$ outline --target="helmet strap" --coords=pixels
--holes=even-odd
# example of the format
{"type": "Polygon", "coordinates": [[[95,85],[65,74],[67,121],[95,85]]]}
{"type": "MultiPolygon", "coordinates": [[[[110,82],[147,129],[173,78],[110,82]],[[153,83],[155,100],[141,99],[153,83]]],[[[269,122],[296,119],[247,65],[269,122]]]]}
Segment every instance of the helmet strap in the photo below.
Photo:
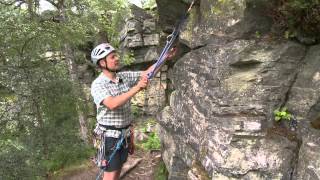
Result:
{"type": "Polygon", "coordinates": [[[110,70],[112,69],[108,68],[107,59],[105,58],[103,59],[106,65],[105,67],[101,67],[101,68],[113,73],[116,73],[118,71],[116,70],[110,70]]]}

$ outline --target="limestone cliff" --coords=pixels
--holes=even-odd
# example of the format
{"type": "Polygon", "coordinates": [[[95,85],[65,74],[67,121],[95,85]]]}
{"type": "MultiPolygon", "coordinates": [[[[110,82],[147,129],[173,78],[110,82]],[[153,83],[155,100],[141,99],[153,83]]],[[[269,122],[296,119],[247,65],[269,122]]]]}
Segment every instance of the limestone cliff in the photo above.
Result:
{"type": "MultiPolygon", "coordinates": [[[[311,127],[310,122],[319,116],[320,98],[320,45],[307,46],[294,41],[272,37],[270,32],[272,28],[272,21],[266,14],[269,1],[263,0],[235,0],[231,1],[209,0],[198,0],[182,30],[179,41],[189,49],[174,65],[170,70],[169,77],[173,85],[173,91],[170,96],[170,103],[161,113],[158,118],[161,126],[160,133],[163,144],[163,157],[170,174],[168,179],[302,179],[320,179],[320,131],[311,127]],[[299,125],[291,131],[287,122],[275,123],[273,111],[280,107],[286,107],[297,119],[299,125]]],[[[167,32],[185,11],[190,2],[177,0],[158,0],[159,21],[163,31],[167,32]]]]}
{"type": "MultiPolygon", "coordinates": [[[[157,27],[156,23],[156,19],[151,13],[144,10],[134,5],[130,5],[131,12],[120,34],[121,34],[120,51],[122,52],[122,56],[123,64],[127,67],[131,70],[144,70],[156,61],[159,55],[160,39],[160,33],[157,27]]],[[[139,111],[141,111],[145,114],[154,114],[160,111],[165,105],[166,101],[165,92],[167,88],[167,66],[164,66],[154,79],[153,78],[147,90],[141,92],[133,98],[133,104],[139,108],[139,111]]]]}

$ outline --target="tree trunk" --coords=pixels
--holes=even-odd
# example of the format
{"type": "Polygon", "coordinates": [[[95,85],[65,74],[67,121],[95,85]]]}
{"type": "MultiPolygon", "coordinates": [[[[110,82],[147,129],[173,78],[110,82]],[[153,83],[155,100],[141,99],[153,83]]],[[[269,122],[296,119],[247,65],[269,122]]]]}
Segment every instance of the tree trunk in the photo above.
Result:
{"type": "Polygon", "coordinates": [[[64,53],[66,61],[68,65],[69,75],[70,73],[70,78],[74,85],[73,89],[73,93],[75,94],[78,99],[76,103],[77,105],[76,109],[77,109],[79,121],[80,129],[80,133],[81,139],[85,141],[88,145],[89,139],[87,123],[87,116],[85,112],[84,108],[88,107],[87,106],[85,98],[85,94],[82,86],[79,80],[78,74],[78,70],[77,65],[74,61],[73,51],[70,47],[69,45],[65,44],[64,47],[64,53]]]}
{"type": "MultiPolygon", "coordinates": [[[[81,85],[78,75],[78,68],[76,63],[75,62],[75,58],[74,53],[70,45],[68,44],[64,44],[62,52],[63,52],[66,62],[67,63],[71,81],[73,82],[73,93],[77,98],[76,104],[76,108],[78,113],[78,119],[80,127],[80,136],[83,141],[87,144],[89,144],[89,139],[87,123],[87,116],[85,112],[85,108],[87,108],[85,97],[84,89],[81,85]]],[[[65,11],[64,0],[59,0],[58,4],[58,8],[62,22],[68,21],[67,20],[66,13],[65,11]]]]}

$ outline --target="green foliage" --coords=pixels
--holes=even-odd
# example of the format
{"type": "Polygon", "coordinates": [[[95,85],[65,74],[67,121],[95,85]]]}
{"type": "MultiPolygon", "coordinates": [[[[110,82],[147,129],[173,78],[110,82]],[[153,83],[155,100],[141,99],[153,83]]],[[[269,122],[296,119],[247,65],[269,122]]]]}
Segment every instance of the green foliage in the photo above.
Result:
{"type": "Polygon", "coordinates": [[[148,139],[144,142],[143,141],[141,145],[143,149],[148,150],[160,150],[161,146],[161,144],[160,140],[158,136],[155,132],[151,132],[149,135],[148,139]]]}
{"type": "MultiPolygon", "coordinates": [[[[19,108],[22,111],[10,121],[4,121],[7,119],[1,119],[3,134],[0,139],[1,145],[0,155],[2,159],[0,166],[9,166],[6,162],[13,161],[10,165],[8,168],[12,168],[0,177],[26,177],[25,171],[33,180],[37,176],[43,176],[49,171],[54,171],[68,165],[89,157],[89,150],[78,137],[79,125],[77,121],[77,113],[75,107],[75,99],[70,92],[72,88],[69,82],[64,80],[56,81],[51,81],[42,82],[31,88],[33,103],[22,99],[19,101],[26,105],[19,108]],[[42,110],[40,114],[37,113],[38,110],[42,110]],[[16,166],[19,170],[15,171],[16,166]],[[41,114],[41,118],[37,116],[41,114]]],[[[5,117],[10,117],[10,113],[5,117]]],[[[19,104],[14,104],[14,107],[19,104]]]]}
{"type": "Polygon", "coordinates": [[[73,83],[69,79],[69,74],[65,51],[66,45],[72,49],[70,56],[75,56],[79,62],[85,62],[85,57],[79,47],[94,39],[93,35],[98,31],[96,24],[91,18],[91,14],[86,11],[74,11],[81,3],[83,8],[89,8],[88,4],[77,0],[78,5],[71,1],[64,1],[65,19],[52,19],[59,18],[57,12],[48,12],[43,16],[35,11],[31,13],[14,5],[8,5],[0,4],[0,38],[1,42],[0,47],[0,85],[0,129],[0,168],[8,171],[0,171],[0,179],[43,179],[50,172],[89,157],[89,150],[79,138],[78,106],[79,99],[75,92],[73,83]]]}
{"type": "Polygon", "coordinates": [[[96,25],[100,31],[104,31],[107,35],[106,39],[112,44],[117,47],[118,47],[119,43],[119,33],[121,30],[121,28],[130,11],[128,5],[127,0],[95,0],[93,1],[89,1],[92,17],[92,21],[96,23],[96,25]]]}
{"type": "Polygon", "coordinates": [[[157,166],[155,170],[154,177],[155,180],[167,180],[169,174],[167,170],[164,162],[162,160],[157,166]]]}
{"type": "Polygon", "coordinates": [[[132,103],[131,108],[131,112],[135,118],[137,118],[141,116],[143,112],[142,112],[141,108],[136,105],[133,105],[132,103]]]}
{"type": "Polygon", "coordinates": [[[0,178],[3,179],[8,180],[12,180],[21,179],[23,176],[23,179],[27,180],[31,180],[36,179],[35,177],[39,176],[43,170],[41,167],[37,167],[36,162],[36,160],[32,161],[31,162],[33,152],[29,152],[24,149],[18,149],[13,146],[7,145],[2,147],[1,146],[0,157],[1,161],[0,162],[0,178]]]}
{"type": "Polygon", "coordinates": [[[68,144],[57,146],[55,149],[50,155],[49,159],[48,159],[43,162],[43,166],[47,169],[52,172],[60,170],[62,168],[75,164],[80,163],[84,160],[88,159],[89,157],[94,155],[94,149],[91,148],[87,146],[80,142],[72,142],[71,144],[67,145],[68,144]]]}
{"type": "Polygon", "coordinates": [[[128,66],[135,62],[134,54],[133,51],[128,52],[130,53],[125,53],[121,58],[122,61],[124,65],[128,66]]]}
{"type": "Polygon", "coordinates": [[[261,33],[258,31],[256,31],[255,36],[257,38],[261,38],[261,33]]]}
{"type": "Polygon", "coordinates": [[[280,109],[277,109],[274,111],[275,121],[279,122],[281,120],[286,120],[290,121],[292,117],[292,116],[293,115],[288,112],[286,107],[284,107],[280,109]]]}
{"type": "Polygon", "coordinates": [[[119,27],[126,16],[127,10],[126,0],[95,0],[91,1],[77,0],[66,0],[58,3],[54,1],[46,1],[56,7],[52,10],[47,10],[42,13],[37,5],[38,1],[21,1],[23,6],[17,6],[17,3],[0,3],[0,42],[0,129],[0,169],[6,169],[6,171],[0,171],[0,179],[43,179],[52,172],[85,159],[92,155],[92,151],[79,137],[80,126],[78,121],[79,113],[87,109],[85,100],[81,92],[79,83],[72,81],[72,72],[70,72],[70,65],[78,65],[86,63],[88,50],[97,39],[102,39],[96,34],[104,34],[102,38],[106,39],[110,42],[116,44],[118,40],[119,27]]]}
{"type": "Polygon", "coordinates": [[[276,8],[272,7],[272,11],[271,16],[280,29],[282,29],[286,38],[290,38],[295,37],[299,34],[310,37],[314,37],[319,38],[320,26],[320,0],[308,0],[310,1],[302,0],[281,0],[276,2],[276,8]]]}
{"type": "Polygon", "coordinates": [[[157,133],[152,131],[152,127],[156,126],[157,123],[155,119],[151,118],[150,118],[142,124],[141,123],[138,127],[140,132],[144,133],[148,135],[148,138],[142,142],[137,144],[138,147],[140,147],[145,150],[160,150],[161,146],[161,143],[159,138],[157,134],[157,133]]]}

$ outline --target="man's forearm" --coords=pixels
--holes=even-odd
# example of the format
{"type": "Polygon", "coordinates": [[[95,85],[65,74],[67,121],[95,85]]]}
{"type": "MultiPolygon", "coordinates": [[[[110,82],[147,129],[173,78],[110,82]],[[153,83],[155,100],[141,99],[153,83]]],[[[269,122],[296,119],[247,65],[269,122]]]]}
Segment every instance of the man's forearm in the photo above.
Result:
{"type": "Polygon", "coordinates": [[[154,69],[156,65],[157,64],[154,64],[151,66],[146,70],[142,72],[142,75],[147,75],[153,71],[154,71],[154,75],[156,75],[161,67],[161,66],[154,70],[154,69]]]}
{"type": "Polygon", "coordinates": [[[103,104],[108,108],[111,110],[113,110],[121,106],[131,99],[131,98],[141,90],[141,88],[137,86],[133,86],[129,91],[118,96],[114,96],[114,97],[111,96],[104,99],[103,104]]]}

